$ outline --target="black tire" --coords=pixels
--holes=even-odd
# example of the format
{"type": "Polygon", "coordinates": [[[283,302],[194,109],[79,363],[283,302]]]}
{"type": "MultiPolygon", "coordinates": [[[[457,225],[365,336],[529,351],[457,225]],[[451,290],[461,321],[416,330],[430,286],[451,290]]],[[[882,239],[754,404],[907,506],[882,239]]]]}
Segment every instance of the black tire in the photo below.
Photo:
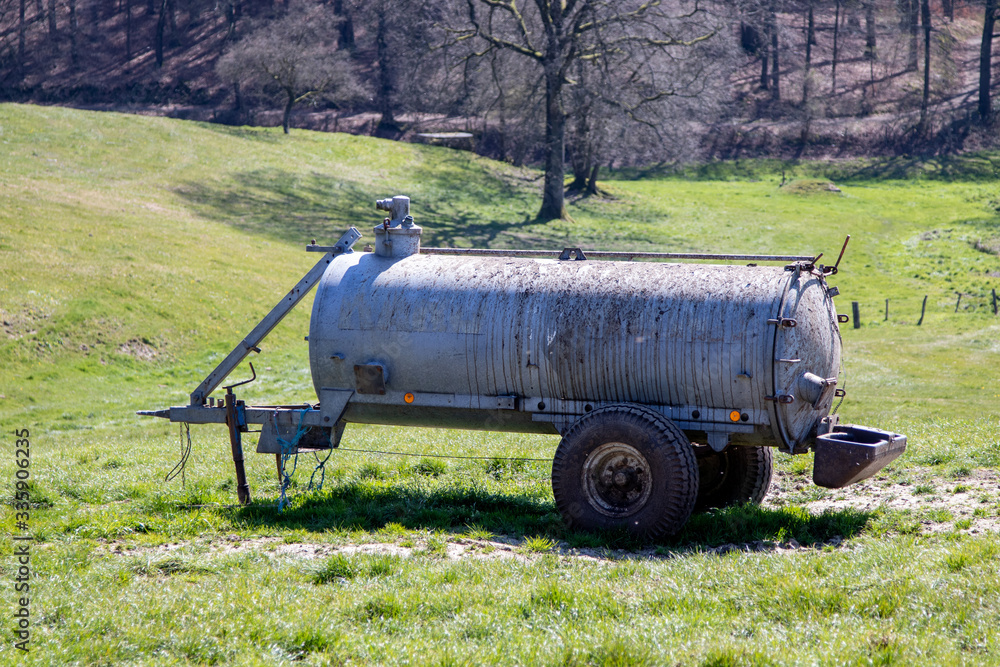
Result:
{"type": "Polygon", "coordinates": [[[585,530],[622,529],[641,539],[654,539],[675,533],[686,523],[694,507],[698,491],[698,470],[692,446],[682,431],[660,413],[639,405],[620,404],[602,407],[583,416],[566,431],[556,451],[552,472],[552,485],[556,504],[564,520],[570,527],[585,530]]]}
{"type": "Polygon", "coordinates": [[[695,446],[699,472],[699,490],[695,512],[749,503],[759,504],[765,496],[771,483],[773,468],[773,454],[770,447],[758,446],[729,446],[721,452],[717,452],[706,446],[695,446]]]}

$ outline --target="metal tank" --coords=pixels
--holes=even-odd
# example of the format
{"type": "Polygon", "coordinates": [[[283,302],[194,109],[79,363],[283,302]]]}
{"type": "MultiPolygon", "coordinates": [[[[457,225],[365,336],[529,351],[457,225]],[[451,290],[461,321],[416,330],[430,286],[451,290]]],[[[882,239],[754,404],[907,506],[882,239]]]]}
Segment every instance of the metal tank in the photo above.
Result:
{"type": "Polygon", "coordinates": [[[836,387],[841,355],[840,322],[833,302],[838,290],[825,282],[838,268],[818,265],[818,257],[597,252],[568,247],[560,252],[423,248],[405,196],[378,201],[377,207],[390,213],[374,230],[375,248],[354,252],[360,233],[352,227],[335,246],[309,246],[307,250],[325,253],[320,261],[191,394],[190,405],[140,413],[182,422],[228,424],[240,502],[249,502],[241,435],[252,424],[261,424],[257,452],[276,454],[280,475],[294,452],[336,448],[350,422],[560,434],[551,477],[556,504],[566,523],[585,530],[622,529],[647,539],[675,533],[693,511],[762,500],[771,481],[773,448],[796,454],[814,451],[814,482],[838,488],[872,475],[905,450],[905,436],[860,426],[839,424],[830,406],[844,391],[836,387]],[[246,406],[228,385],[224,399],[209,396],[313,286],[317,286],[308,336],[310,369],[319,404],[298,406],[246,406]],[[662,263],[690,259],[726,261],[730,264],[662,263]]]}
{"type": "Polygon", "coordinates": [[[309,334],[311,376],[321,401],[324,389],[354,389],[358,394],[343,415],[345,421],[554,433],[597,406],[610,403],[636,403],[655,407],[684,429],[701,431],[721,448],[730,434],[779,445],[790,452],[814,434],[833,403],[841,349],[834,306],[822,275],[797,267],[732,266],[496,257],[460,257],[414,254],[403,257],[356,253],[335,258],[317,287],[309,334]],[[377,387],[365,382],[362,373],[376,373],[377,387]]]}

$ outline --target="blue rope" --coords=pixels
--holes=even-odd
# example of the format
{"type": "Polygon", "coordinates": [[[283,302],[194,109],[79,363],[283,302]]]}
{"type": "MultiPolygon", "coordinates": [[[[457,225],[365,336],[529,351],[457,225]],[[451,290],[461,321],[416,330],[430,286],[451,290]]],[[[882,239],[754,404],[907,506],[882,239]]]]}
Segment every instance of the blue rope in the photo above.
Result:
{"type": "MultiPolygon", "coordinates": [[[[278,414],[275,410],[273,418],[276,438],[281,447],[281,469],[282,479],[278,508],[281,512],[289,503],[286,493],[297,467],[298,452],[297,445],[302,436],[310,427],[304,425],[306,410],[302,410],[298,426],[295,435],[289,440],[285,440],[278,435],[278,414]],[[292,471],[288,473],[287,468],[288,460],[294,457],[292,471]]],[[[312,477],[309,484],[311,489],[312,477]]]]}

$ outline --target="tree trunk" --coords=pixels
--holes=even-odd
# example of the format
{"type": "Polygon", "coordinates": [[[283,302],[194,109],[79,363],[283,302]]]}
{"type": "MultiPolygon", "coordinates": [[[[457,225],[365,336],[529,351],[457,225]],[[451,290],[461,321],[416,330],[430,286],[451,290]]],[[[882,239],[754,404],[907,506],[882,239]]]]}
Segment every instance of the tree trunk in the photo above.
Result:
{"type": "Polygon", "coordinates": [[[391,133],[397,132],[398,127],[394,117],[393,98],[395,93],[390,52],[390,40],[392,36],[389,29],[387,13],[391,10],[387,7],[383,7],[378,10],[378,15],[376,27],[376,49],[378,64],[378,94],[377,105],[381,114],[376,131],[391,133]]]}
{"type": "Polygon", "coordinates": [[[284,134],[289,134],[289,124],[291,111],[295,101],[294,92],[286,91],[287,98],[283,113],[283,120],[282,125],[284,134]]]}
{"type": "Polygon", "coordinates": [[[56,4],[56,0],[48,0],[47,18],[49,38],[53,48],[56,48],[58,39],[56,4]]]}
{"type": "Polygon", "coordinates": [[[919,39],[919,4],[920,0],[908,0],[907,8],[907,26],[909,31],[908,50],[907,71],[916,71],[918,67],[919,39]]]}
{"type": "Polygon", "coordinates": [[[921,0],[921,19],[924,35],[924,62],[923,85],[922,97],[920,111],[920,129],[923,134],[927,131],[930,82],[930,54],[931,32],[931,17],[930,13],[929,0],[921,0]]]}
{"type": "Polygon", "coordinates": [[[838,61],[838,46],[839,28],[841,4],[840,0],[836,0],[832,52],[831,77],[831,94],[836,94],[836,73],[838,61]]]}
{"type": "Polygon", "coordinates": [[[771,44],[772,70],[771,74],[772,80],[772,99],[776,101],[780,99],[780,78],[779,55],[779,40],[776,16],[772,12],[770,29],[771,37],[771,44]]]}
{"type": "Polygon", "coordinates": [[[804,63],[802,104],[805,108],[809,100],[810,75],[812,46],[815,40],[814,19],[814,12],[812,4],[809,3],[806,20],[807,25],[804,63]]]}
{"type": "Polygon", "coordinates": [[[580,133],[579,128],[575,133],[575,140],[571,149],[571,158],[570,162],[574,178],[567,189],[572,192],[582,192],[586,189],[592,166],[589,151],[586,145],[586,135],[580,133]]]}
{"type": "Polygon", "coordinates": [[[542,202],[537,218],[543,221],[568,218],[565,203],[565,115],[562,102],[562,88],[566,74],[563,69],[566,65],[560,42],[563,32],[563,2],[556,0],[544,3],[545,9],[542,19],[545,25],[547,47],[542,63],[546,92],[545,167],[542,202]]]}
{"type": "Polygon", "coordinates": [[[760,86],[762,90],[769,90],[770,80],[768,69],[770,54],[767,48],[762,46],[760,54],[761,67],[760,76],[760,86]]]}
{"type": "Polygon", "coordinates": [[[585,167],[582,159],[578,161],[575,150],[571,162],[574,178],[567,189],[570,192],[582,192],[586,189],[590,170],[585,167]]]}
{"type": "Polygon", "coordinates": [[[537,218],[543,221],[565,218],[564,184],[565,166],[564,160],[565,132],[565,119],[561,102],[562,77],[553,53],[545,64],[546,101],[545,156],[543,199],[537,218]]]}
{"type": "Polygon", "coordinates": [[[942,5],[943,13],[946,19],[951,23],[954,19],[954,0],[943,0],[942,5]]]}
{"type": "Polygon", "coordinates": [[[77,0],[67,0],[69,13],[70,49],[70,58],[71,64],[75,66],[78,62],[79,57],[78,42],[78,35],[77,4],[77,0]]]}
{"type": "Polygon", "coordinates": [[[238,4],[234,1],[226,2],[225,9],[225,15],[227,27],[227,31],[225,41],[230,42],[236,40],[236,32],[238,9],[238,4]]]}
{"type": "Polygon", "coordinates": [[[155,32],[154,46],[155,54],[155,61],[157,68],[163,67],[164,59],[164,35],[167,18],[167,0],[160,0],[159,12],[155,32]]]}
{"type": "Polygon", "coordinates": [[[342,18],[342,21],[338,27],[339,36],[338,45],[340,49],[354,50],[355,46],[355,34],[352,17],[350,13],[345,7],[343,0],[333,0],[333,12],[342,18]]]}
{"type": "Polygon", "coordinates": [[[871,60],[877,59],[877,39],[876,28],[875,5],[875,0],[868,0],[865,4],[866,37],[864,57],[871,60]]]}
{"type": "Polygon", "coordinates": [[[985,6],[984,21],[980,50],[978,111],[980,118],[980,122],[989,125],[992,121],[992,110],[991,89],[992,77],[991,73],[992,57],[992,43],[995,26],[998,0],[986,0],[985,6]]]}
{"type": "Polygon", "coordinates": [[[815,32],[814,11],[811,2],[808,7],[807,18],[807,24],[803,79],[802,101],[803,119],[803,123],[801,131],[800,141],[803,147],[807,144],[811,120],[811,112],[809,107],[811,76],[811,59],[812,47],[815,37],[815,32]]]}
{"type": "MultiPolygon", "coordinates": [[[[589,110],[581,95],[574,93],[575,121],[572,137],[571,156],[570,162],[574,178],[568,189],[575,192],[582,192],[586,189],[592,166],[592,153],[590,146],[589,110]]],[[[582,70],[582,61],[579,61],[578,81],[582,84],[584,80],[584,74],[582,70]]]]}
{"type": "Polygon", "coordinates": [[[27,0],[20,0],[19,5],[18,40],[18,49],[17,54],[19,71],[23,74],[23,70],[25,63],[26,39],[26,10],[27,0]]]}
{"type": "Polygon", "coordinates": [[[597,181],[599,170],[599,164],[594,164],[587,182],[586,190],[586,194],[591,195],[597,195],[598,193],[597,181]]]}
{"type": "Polygon", "coordinates": [[[126,26],[126,62],[131,61],[132,57],[132,35],[133,31],[132,10],[132,0],[125,0],[126,26]]]}

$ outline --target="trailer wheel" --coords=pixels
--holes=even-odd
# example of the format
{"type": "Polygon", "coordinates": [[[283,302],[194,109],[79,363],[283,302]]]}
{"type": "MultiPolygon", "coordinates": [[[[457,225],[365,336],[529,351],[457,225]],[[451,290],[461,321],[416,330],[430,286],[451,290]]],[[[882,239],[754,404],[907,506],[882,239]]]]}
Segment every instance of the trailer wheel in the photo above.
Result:
{"type": "Polygon", "coordinates": [[[586,530],[623,529],[640,538],[653,539],[675,533],[685,524],[693,509],[698,491],[698,469],[691,444],[681,430],[663,415],[651,409],[636,405],[620,404],[602,407],[583,416],[566,431],[558,447],[553,461],[552,484],[556,504],[564,520],[570,527],[586,530]]]}
{"type": "Polygon", "coordinates": [[[706,446],[695,446],[699,475],[699,490],[695,511],[700,511],[748,503],[759,504],[767,493],[772,478],[773,466],[773,454],[770,447],[758,446],[730,446],[718,453],[706,446]]]}

